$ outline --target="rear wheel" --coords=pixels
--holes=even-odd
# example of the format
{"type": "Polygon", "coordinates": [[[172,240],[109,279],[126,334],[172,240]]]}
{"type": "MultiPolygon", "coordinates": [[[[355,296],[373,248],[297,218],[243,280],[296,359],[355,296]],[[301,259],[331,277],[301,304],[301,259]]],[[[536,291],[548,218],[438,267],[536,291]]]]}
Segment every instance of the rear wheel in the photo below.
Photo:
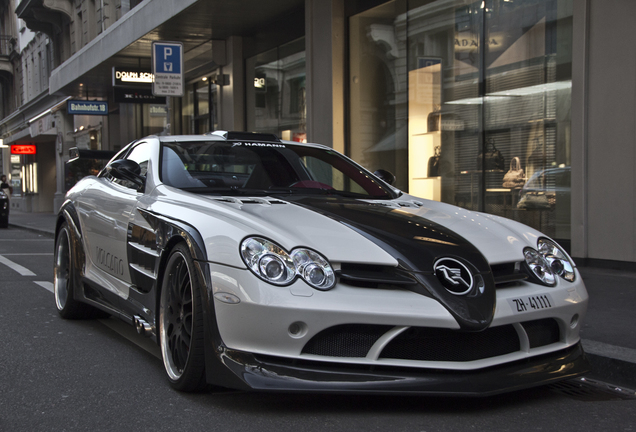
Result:
{"type": "Polygon", "coordinates": [[[62,317],[66,319],[81,319],[94,317],[97,310],[91,306],[78,301],[74,298],[75,288],[75,270],[73,256],[73,245],[69,227],[66,221],[61,227],[57,235],[54,256],[54,293],[57,310],[62,317]]]}
{"type": "Polygon", "coordinates": [[[201,289],[202,285],[194,269],[194,263],[187,247],[182,243],[174,248],[169,257],[163,279],[160,301],[159,323],[160,327],[160,342],[163,361],[168,378],[173,388],[182,391],[198,391],[206,388],[204,352],[204,336],[201,297],[201,289]]]}

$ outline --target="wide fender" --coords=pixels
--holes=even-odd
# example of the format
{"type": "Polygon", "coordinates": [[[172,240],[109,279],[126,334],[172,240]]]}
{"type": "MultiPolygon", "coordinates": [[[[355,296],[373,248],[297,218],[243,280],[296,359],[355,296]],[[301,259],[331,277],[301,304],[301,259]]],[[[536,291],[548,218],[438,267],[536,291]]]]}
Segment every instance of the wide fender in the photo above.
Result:
{"type": "Polygon", "coordinates": [[[212,284],[205,244],[199,231],[187,222],[157,214],[148,210],[138,209],[140,213],[149,224],[155,230],[157,251],[160,251],[160,257],[157,263],[156,273],[157,277],[155,301],[155,328],[158,328],[158,313],[160,306],[160,294],[164,275],[162,271],[165,267],[171,252],[175,245],[182,242],[186,244],[194,262],[198,279],[205,285],[201,291],[201,298],[204,321],[206,378],[208,383],[225,387],[248,389],[234,374],[229,374],[223,360],[226,347],[221,337],[216,318],[212,284]]]}

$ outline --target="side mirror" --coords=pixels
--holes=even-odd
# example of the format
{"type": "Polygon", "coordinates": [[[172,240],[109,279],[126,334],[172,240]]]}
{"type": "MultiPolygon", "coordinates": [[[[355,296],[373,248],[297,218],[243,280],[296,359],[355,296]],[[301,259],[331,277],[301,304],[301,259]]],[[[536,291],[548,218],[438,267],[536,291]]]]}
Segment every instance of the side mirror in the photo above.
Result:
{"type": "Polygon", "coordinates": [[[127,159],[120,159],[113,162],[107,166],[107,172],[116,179],[129,181],[135,184],[138,190],[142,190],[145,184],[145,178],[141,176],[141,167],[137,162],[127,159]]]}
{"type": "Polygon", "coordinates": [[[374,174],[386,183],[390,185],[394,185],[393,184],[396,180],[396,179],[395,175],[388,171],[383,169],[379,169],[374,172],[374,174]]]}

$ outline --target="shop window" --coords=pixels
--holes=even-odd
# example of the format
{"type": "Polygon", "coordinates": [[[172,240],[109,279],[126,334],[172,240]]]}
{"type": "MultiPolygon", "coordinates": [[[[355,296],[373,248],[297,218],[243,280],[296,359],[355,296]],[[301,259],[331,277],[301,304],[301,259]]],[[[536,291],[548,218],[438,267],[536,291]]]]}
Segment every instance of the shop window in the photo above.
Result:
{"type": "Polygon", "coordinates": [[[350,85],[349,154],[356,160],[372,170],[383,167],[397,173],[397,186],[415,195],[515,219],[560,239],[570,239],[570,130],[572,31],[572,0],[456,1],[395,0],[353,16],[349,20],[350,85]]]}
{"type": "Polygon", "coordinates": [[[14,190],[14,194],[19,192],[23,190],[22,185],[23,184],[22,167],[21,156],[17,155],[10,155],[11,174],[11,178],[10,183],[14,190]]]}
{"type": "Polygon", "coordinates": [[[184,103],[182,107],[183,129],[182,133],[187,134],[201,134],[218,129],[218,86],[211,81],[210,77],[206,76],[188,84],[185,94],[184,103]]]}
{"type": "Polygon", "coordinates": [[[247,129],[255,132],[273,133],[285,139],[306,142],[306,109],[305,94],[306,82],[304,37],[292,42],[250,58],[246,60],[247,92],[247,129]]]}
{"type": "Polygon", "coordinates": [[[21,155],[21,168],[20,177],[22,181],[22,194],[38,194],[38,165],[36,159],[36,155],[21,155]]]}

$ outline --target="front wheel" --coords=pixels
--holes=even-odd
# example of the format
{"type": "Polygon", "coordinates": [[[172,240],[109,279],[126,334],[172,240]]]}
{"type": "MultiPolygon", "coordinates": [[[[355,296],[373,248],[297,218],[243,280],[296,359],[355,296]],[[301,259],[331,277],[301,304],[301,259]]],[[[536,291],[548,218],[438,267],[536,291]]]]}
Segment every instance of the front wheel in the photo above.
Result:
{"type": "Polygon", "coordinates": [[[198,391],[206,388],[204,352],[204,336],[201,297],[201,289],[202,285],[194,268],[194,263],[187,247],[182,242],[171,251],[163,278],[160,300],[159,322],[160,328],[160,345],[164,365],[169,381],[173,388],[182,391],[198,391]]]}

